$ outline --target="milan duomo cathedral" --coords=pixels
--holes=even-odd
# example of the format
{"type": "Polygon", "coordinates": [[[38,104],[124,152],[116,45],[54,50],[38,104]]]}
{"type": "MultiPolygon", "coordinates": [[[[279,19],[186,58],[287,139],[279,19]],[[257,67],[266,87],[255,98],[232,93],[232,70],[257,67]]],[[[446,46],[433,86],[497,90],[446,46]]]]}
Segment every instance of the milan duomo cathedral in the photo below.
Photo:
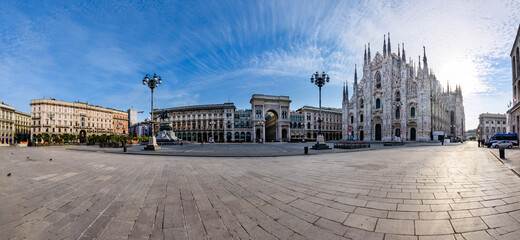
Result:
{"type": "Polygon", "coordinates": [[[385,35],[383,46],[383,53],[376,52],[373,60],[371,56],[370,43],[365,49],[363,69],[363,75],[358,83],[356,67],[354,76],[353,93],[349,100],[348,82],[344,85],[342,106],[343,116],[343,139],[351,139],[365,141],[390,141],[394,140],[413,141],[424,141],[437,140],[441,135],[450,138],[463,138],[465,133],[465,119],[462,94],[459,84],[453,90],[449,88],[448,82],[446,90],[428,67],[425,47],[421,63],[421,55],[416,65],[410,58],[407,62],[404,44],[398,46],[397,54],[391,52],[390,34],[388,34],[388,44],[385,35]]]}

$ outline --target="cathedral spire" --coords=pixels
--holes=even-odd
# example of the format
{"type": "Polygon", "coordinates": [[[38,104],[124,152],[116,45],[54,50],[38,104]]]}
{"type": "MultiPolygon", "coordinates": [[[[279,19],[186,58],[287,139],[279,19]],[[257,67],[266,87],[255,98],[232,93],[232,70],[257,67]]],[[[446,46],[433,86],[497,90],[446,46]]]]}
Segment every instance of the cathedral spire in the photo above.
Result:
{"type": "Polygon", "coordinates": [[[450,93],[450,89],[449,80],[447,80],[447,92],[450,93]]]}
{"type": "Polygon", "coordinates": [[[371,60],[370,44],[371,43],[368,43],[368,62],[372,61],[371,60]]]}
{"type": "Polygon", "coordinates": [[[346,86],[344,82],[343,91],[343,102],[345,99],[345,95],[346,93],[345,88],[346,86]]]}
{"type": "Polygon", "coordinates": [[[388,51],[388,56],[392,57],[391,56],[392,52],[391,51],[391,46],[390,37],[390,33],[388,33],[388,49],[387,53],[388,51]]]}
{"type": "Polygon", "coordinates": [[[421,60],[420,62],[421,59],[419,54],[418,59],[418,69],[421,69],[421,60]]]}
{"type": "Polygon", "coordinates": [[[384,39],[383,52],[383,56],[386,57],[387,56],[387,52],[386,49],[387,51],[386,46],[386,35],[384,35],[384,39]]]}
{"type": "Polygon", "coordinates": [[[423,64],[426,70],[427,68],[428,70],[427,66],[427,59],[425,51],[425,46],[423,46],[423,52],[424,50],[423,56],[424,54],[423,59],[423,64]]]}
{"type": "Polygon", "coordinates": [[[364,57],[364,61],[366,64],[367,60],[367,52],[366,43],[365,46],[364,57]]]}
{"type": "Polygon", "coordinates": [[[400,50],[400,46],[398,42],[398,54],[399,60],[401,57],[400,50]]]}
{"type": "Polygon", "coordinates": [[[357,65],[355,65],[355,69],[354,80],[353,88],[353,92],[354,96],[356,94],[357,86],[357,65]]]}
{"type": "Polygon", "coordinates": [[[405,62],[406,62],[406,58],[405,54],[404,43],[402,43],[402,57],[405,62]]]}
{"type": "Polygon", "coordinates": [[[348,101],[349,97],[348,88],[348,80],[346,80],[345,85],[345,90],[344,101],[348,101]]]}
{"type": "Polygon", "coordinates": [[[357,81],[357,64],[355,64],[355,72],[354,77],[356,83],[357,81]]]}

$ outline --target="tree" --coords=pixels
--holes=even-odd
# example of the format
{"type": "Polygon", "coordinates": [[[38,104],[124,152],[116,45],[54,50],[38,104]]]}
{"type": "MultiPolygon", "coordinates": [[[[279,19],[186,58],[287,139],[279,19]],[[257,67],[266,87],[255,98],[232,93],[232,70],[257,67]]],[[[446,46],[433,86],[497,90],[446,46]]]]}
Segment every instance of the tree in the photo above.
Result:
{"type": "Polygon", "coordinates": [[[43,138],[44,142],[47,142],[47,144],[50,140],[50,135],[46,133],[43,133],[42,136],[42,140],[43,138]]]}
{"type": "Polygon", "coordinates": [[[42,134],[38,134],[34,137],[37,142],[40,142],[43,138],[42,139],[42,134]]]}

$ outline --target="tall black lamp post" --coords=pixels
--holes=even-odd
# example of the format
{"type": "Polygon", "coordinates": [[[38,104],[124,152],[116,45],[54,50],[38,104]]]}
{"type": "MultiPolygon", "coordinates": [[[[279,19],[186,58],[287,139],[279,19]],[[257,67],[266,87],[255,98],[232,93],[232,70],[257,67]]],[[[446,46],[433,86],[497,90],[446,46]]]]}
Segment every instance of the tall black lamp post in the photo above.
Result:
{"type": "Polygon", "coordinates": [[[154,128],[153,107],[153,93],[155,88],[160,84],[162,84],[162,78],[154,73],[153,78],[152,76],[151,78],[149,74],[146,74],[146,75],[142,81],[144,86],[145,85],[149,85],[148,86],[151,90],[151,135],[148,144],[145,148],[145,150],[154,151],[159,150],[160,148],[157,144],[154,132],[154,128]]]}
{"type": "Polygon", "coordinates": [[[319,150],[324,149],[330,149],[326,143],[322,133],[322,119],[321,98],[321,88],[326,84],[324,83],[329,82],[330,78],[324,71],[320,76],[319,72],[315,72],[311,77],[311,83],[315,83],[319,88],[319,112],[320,110],[318,122],[319,124],[319,133],[317,137],[317,141],[315,145],[311,148],[319,150]]]}

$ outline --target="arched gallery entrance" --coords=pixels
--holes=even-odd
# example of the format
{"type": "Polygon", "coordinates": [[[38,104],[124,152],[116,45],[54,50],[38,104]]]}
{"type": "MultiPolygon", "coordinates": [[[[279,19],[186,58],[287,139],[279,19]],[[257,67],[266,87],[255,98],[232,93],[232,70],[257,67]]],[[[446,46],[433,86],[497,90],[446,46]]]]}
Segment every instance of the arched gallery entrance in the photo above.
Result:
{"type": "Polygon", "coordinates": [[[276,135],[277,131],[277,121],[278,117],[277,113],[271,110],[269,110],[265,115],[265,133],[266,141],[269,142],[276,141],[277,137],[276,135]]]}

